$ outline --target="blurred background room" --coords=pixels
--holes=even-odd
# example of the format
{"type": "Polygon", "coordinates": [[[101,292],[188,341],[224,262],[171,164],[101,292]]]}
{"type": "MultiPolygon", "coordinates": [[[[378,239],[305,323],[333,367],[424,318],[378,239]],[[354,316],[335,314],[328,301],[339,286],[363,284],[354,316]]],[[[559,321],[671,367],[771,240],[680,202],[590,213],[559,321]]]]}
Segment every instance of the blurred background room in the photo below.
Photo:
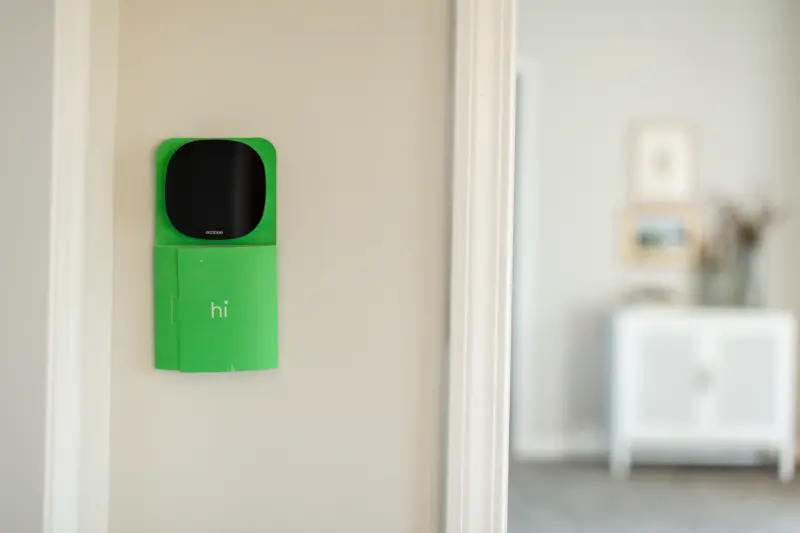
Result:
{"type": "Polygon", "coordinates": [[[800,531],[800,485],[795,480],[797,416],[795,319],[800,303],[800,0],[519,0],[519,31],[511,451],[509,533],[651,533],[660,532],[791,533],[800,531]]]}

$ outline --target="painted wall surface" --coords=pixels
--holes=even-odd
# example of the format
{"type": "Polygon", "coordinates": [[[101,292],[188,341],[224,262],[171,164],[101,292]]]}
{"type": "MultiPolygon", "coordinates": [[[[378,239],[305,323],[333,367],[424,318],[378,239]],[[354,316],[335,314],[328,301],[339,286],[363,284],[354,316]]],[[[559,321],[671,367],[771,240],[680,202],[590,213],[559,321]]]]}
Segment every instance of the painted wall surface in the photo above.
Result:
{"type": "Polygon", "coordinates": [[[623,292],[642,282],[659,282],[687,291],[692,279],[684,272],[639,270],[623,263],[619,249],[619,217],[629,200],[626,135],[632,120],[652,118],[678,118],[694,123],[698,131],[700,197],[757,193],[764,186],[792,215],[771,237],[767,251],[769,304],[800,311],[796,246],[800,221],[797,209],[800,132],[800,13],[796,1],[773,0],[522,0],[520,8],[520,54],[534,73],[535,110],[535,142],[520,147],[535,161],[535,192],[523,186],[525,200],[518,208],[536,217],[524,226],[535,233],[517,235],[518,263],[536,266],[517,275],[533,277],[521,285],[532,288],[525,316],[516,318],[517,337],[514,367],[524,373],[515,377],[515,450],[525,455],[552,455],[567,451],[602,450],[606,428],[606,392],[608,355],[604,345],[604,320],[623,292]]]}
{"type": "Polygon", "coordinates": [[[0,227],[5,228],[0,273],[0,394],[0,531],[41,532],[44,475],[45,403],[47,344],[47,314],[51,156],[51,133],[53,86],[53,38],[54,10],[52,0],[31,0],[23,2],[0,2],[0,131],[0,227]]]}
{"type": "Polygon", "coordinates": [[[115,189],[114,317],[112,378],[111,533],[249,533],[253,531],[431,533],[439,530],[448,257],[449,175],[447,168],[448,92],[450,7],[446,0],[232,1],[122,0],[120,16],[119,92],[115,189]],[[280,323],[280,369],[266,372],[205,375],[186,375],[153,369],[152,278],[154,151],[161,139],[178,136],[264,136],[278,147],[278,216],[280,323]]]}

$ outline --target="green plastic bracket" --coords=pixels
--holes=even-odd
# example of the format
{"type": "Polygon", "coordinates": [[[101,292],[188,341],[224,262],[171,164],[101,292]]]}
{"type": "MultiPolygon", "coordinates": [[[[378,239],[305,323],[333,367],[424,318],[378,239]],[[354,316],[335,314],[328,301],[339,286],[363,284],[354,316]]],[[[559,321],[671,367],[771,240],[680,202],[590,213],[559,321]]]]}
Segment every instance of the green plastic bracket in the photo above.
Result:
{"type": "Polygon", "coordinates": [[[211,241],[191,238],[178,232],[171,224],[166,211],[165,195],[166,169],[170,159],[179,147],[197,138],[167,139],[158,149],[156,159],[156,223],[154,259],[155,368],[185,372],[228,372],[272,369],[278,367],[278,293],[276,225],[276,152],[269,140],[254,138],[228,139],[248,144],[261,156],[266,171],[267,195],[264,217],[252,232],[240,238],[224,241],[211,241]]]}

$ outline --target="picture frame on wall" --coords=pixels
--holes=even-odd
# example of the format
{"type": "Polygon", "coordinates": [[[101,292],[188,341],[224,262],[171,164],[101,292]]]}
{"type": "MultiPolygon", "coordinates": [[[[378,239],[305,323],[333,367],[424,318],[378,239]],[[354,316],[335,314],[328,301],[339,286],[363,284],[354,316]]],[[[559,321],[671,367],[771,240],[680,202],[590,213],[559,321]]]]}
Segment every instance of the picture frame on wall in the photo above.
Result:
{"type": "Polygon", "coordinates": [[[687,123],[676,121],[640,121],[633,126],[631,145],[632,201],[638,203],[654,203],[687,202],[693,199],[696,191],[696,136],[693,127],[687,123]]]}
{"type": "Polygon", "coordinates": [[[621,240],[623,254],[626,260],[639,266],[669,268],[688,268],[696,264],[699,258],[702,241],[701,226],[701,216],[692,205],[663,205],[634,206],[626,209],[622,217],[621,240]]]}

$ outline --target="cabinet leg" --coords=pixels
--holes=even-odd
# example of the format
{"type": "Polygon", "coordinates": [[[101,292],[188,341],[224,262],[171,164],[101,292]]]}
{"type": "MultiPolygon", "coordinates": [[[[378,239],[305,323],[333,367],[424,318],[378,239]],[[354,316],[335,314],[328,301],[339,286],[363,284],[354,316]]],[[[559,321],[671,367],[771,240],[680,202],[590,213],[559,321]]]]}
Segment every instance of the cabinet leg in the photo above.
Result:
{"type": "Polygon", "coordinates": [[[613,476],[620,479],[628,479],[630,475],[632,459],[630,450],[628,446],[616,446],[611,450],[610,459],[610,471],[613,476]]]}
{"type": "Polygon", "coordinates": [[[794,479],[796,464],[795,450],[794,446],[784,446],[780,452],[778,468],[779,479],[785,483],[789,483],[794,479]]]}

